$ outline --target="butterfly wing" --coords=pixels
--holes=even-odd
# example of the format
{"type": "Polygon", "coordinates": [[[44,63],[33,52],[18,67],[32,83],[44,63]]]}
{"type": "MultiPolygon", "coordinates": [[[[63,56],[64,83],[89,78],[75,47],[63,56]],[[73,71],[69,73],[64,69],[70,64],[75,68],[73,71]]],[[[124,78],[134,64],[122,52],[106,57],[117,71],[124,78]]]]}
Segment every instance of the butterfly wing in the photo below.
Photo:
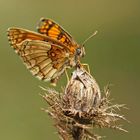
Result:
{"type": "Polygon", "coordinates": [[[37,29],[38,32],[47,36],[49,36],[49,37],[59,41],[60,42],[66,45],[67,46],[74,46],[76,43],[73,39],[70,34],[65,31],[62,27],[53,21],[49,19],[42,18],[40,21],[38,26],[37,29]]]}
{"type": "Polygon", "coordinates": [[[16,28],[12,27],[14,28],[9,28],[8,31],[8,37],[12,47],[16,50],[17,48],[18,50],[17,45],[18,44],[19,44],[23,41],[27,39],[30,40],[39,40],[49,42],[52,44],[56,44],[60,46],[65,47],[65,49],[70,49],[68,48],[62,43],[54,39],[44,35],[31,31],[20,28],[16,28]]]}
{"type": "Polygon", "coordinates": [[[9,41],[11,45],[16,51],[17,53],[20,48],[17,47],[21,47],[17,44],[19,44],[26,40],[26,39],[31,40],[45,40],[45,37],[41,36],[42,35],[37,34],[34,32],[33,32],[19,28],[9,28],[8,31],[8,35],[9,41]]]}
{"type": "Polygon", "coordinates": [[[32,73],[34,75],[40,79],[43,80],[50,80],[54,79],[62,74],[65,68],[66,66],[67,68],[68,59],[68,55],[66,51],[62,46],[50,43],[51,42],[46,42],[46,37],[39,34],[22,29],[16,28],[12,28],[8,30],[8,34],[11,45],[22,59],[27,67],[32,73]]]}

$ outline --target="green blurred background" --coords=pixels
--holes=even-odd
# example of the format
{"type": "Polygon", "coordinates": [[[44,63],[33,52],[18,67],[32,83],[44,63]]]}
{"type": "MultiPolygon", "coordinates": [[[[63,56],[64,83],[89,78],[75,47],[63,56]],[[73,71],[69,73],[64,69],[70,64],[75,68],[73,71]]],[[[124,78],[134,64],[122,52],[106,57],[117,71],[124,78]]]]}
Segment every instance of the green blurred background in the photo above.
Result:
{"type": "MultiPolygon", "coordinates": [[[[9,45],[6,33],[7,28],[13,26],[29,29],[35,31],[37,23],[41,17],[51,18],[63,26],[66,30],[72,34],[77,42],[82,43],[93,31],[98,30],[99,32],[96,36],[87,42],[86,47],[86,57],[81,61],[89,64],[92,73],[97,80],[102,90],[108,83],[114,84],[111,88],[111,97],[115,99],[114,102],[127,104],[128,110],[122,110],[122,112],[132,124],[129,124],[122,122],[124,126],[129,132],[128,134],[117,131],[107,129],[99,130],[99,134],[106,136],[108,140],[130,140],[134,139],[136,140],[140,139],[139,132],[140,134],[140,95],[139,91],[140,87],[140,1],[138,0],[68,0],[70,1],[62,0],[57,1],[45,0],[1,0],[0,3],[0,65],[1,63],[0,72],[0,140],[58,140],[58,137],[52,121],[47,114],[40,110],[41,107],[46,107],[47,105],[39,95],[41,91],[38,85],[45,86],[49,86],[49,84],[38,80],[32,76],[22,63],[18,56],[17,56],[9,45]]],[[[60,90],[60,86],[65,84],[66,78],[64,76],[56,89],[60,90]]]]}

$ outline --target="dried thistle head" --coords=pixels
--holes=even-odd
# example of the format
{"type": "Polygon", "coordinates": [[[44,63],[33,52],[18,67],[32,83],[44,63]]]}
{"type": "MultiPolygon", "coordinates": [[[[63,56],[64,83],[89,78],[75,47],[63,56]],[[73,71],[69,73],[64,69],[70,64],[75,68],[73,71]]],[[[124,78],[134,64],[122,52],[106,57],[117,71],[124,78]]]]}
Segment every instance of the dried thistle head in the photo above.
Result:
{"type": "Polygon", "coordinates": [[[109,100],[109,91],[108,87],[104,92],[105,94],[101,99],[101,93],[98,85],[95,79],[86,71],[82,68],[78,68],[73,72],[72,76],[65,89],[64,88],[64,93],[59,93],[54,90],[50,89],[44,89],[47,93],[44,95],[42,95],[49,105],[48,109],[44,110],[49,113],[54,120],[55,121],[55,125],[58,129],[58,132],[62,140],[93,140],[97,140],[101,138],[101,137],[93,133],[93,130],[91,134],[91,131],[95,128],[93,127],[98,127],[102,128],[106,127],[121,130],[127,132],[115,123],[120,119],[125,120],[126,120],[124,117],[114,112],[119,108],[124,106],[122,105],[111,105],[110,101],[109,100]]]}
{"type": "Polygon", "coordinates": [[[101,98],[101,94],[100,89],[96,81],[87,71],[82,68],[77,68],[77,70],[73,72],[72,76],[65,89],[65,91],[63,96],[64,106],[67,108],[81,112],[89,112],[91,109],[96,108],[100,105],[101,98]]]}

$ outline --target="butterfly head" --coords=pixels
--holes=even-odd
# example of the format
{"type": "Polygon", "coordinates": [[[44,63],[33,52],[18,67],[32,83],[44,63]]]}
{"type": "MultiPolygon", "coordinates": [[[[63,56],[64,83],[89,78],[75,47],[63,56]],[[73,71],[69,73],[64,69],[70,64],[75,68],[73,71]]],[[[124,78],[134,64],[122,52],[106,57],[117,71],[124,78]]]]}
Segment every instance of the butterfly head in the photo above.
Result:
{"type": "Polygon", "coordinates": [[[80,57],[84,57],[85,55],[85,50],[84,46],[79,46],[76,50],[76,55],[80,57]]]}

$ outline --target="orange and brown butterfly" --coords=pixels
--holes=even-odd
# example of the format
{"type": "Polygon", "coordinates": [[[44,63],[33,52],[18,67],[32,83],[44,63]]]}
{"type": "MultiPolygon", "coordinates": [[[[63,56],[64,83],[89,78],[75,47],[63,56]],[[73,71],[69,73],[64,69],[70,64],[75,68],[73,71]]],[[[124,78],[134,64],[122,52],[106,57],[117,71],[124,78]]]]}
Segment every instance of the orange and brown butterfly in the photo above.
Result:
{"type": "Polygon", "coordinates": [[[38,33],[20,28],[13,27],[8,29],[8,36],[10,43],[12,47],[15,51],[22,59],[27,67],[31,72],[32,74],[42,80],[54,82],[62,75],[66,68],[73,67],[75,67],[79,61],[80,57],[84,56],[85,54],[84,47],[77,44],[70,34],[66,32],[63,28],[53,21],[49,19],[46,19],[42,18],[39,23],[38,27],[37,28],[38,33]]]}

